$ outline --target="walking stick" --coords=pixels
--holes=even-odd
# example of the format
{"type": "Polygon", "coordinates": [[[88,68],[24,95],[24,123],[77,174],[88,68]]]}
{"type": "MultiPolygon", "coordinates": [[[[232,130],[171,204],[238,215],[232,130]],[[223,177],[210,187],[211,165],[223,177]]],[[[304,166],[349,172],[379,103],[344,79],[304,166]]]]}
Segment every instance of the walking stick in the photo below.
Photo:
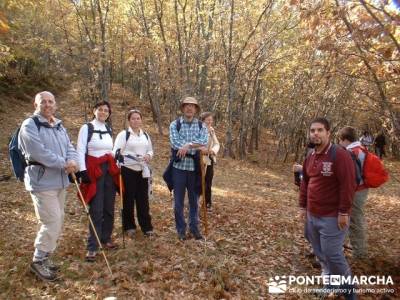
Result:
{"type": "Polygon", "coordinates": [[[207,210],[205,194],[205,180],[206,170],[207,166],[205,165],[203,156],[201,153],[201,162],[200,160],[201,167],[201,184],[203,201],[202,206],[203,210],[204,228],[205,235],[207,238],[208,232],[207,211],[207,210]]]}
{"type": "Polygon", "coordinates": [[[122,226],[122,231],[123,245],[124,250],[125,248],[125,232],[124,227],[123,210],[124,207],[123,202],[123,184],[122,175],[120,171],[119,177],[120,193],[121,205],[120,214],[122,226]]]}
{"type": "Polygon", "coordinates": [[[71,173],[72,177],[78,192],[79,196],[80,199],[84,207],[85,211],[87,215],[91,226],[96,238],[100,249],[105,261],[109,272],[112,278],[113,278],[113,274],[103,248],[99,238],[93,222],[91,217],[90,216],[88,208],[84,199],[81,191],[78,184],[77,179],[74,173],[71,173]]]}

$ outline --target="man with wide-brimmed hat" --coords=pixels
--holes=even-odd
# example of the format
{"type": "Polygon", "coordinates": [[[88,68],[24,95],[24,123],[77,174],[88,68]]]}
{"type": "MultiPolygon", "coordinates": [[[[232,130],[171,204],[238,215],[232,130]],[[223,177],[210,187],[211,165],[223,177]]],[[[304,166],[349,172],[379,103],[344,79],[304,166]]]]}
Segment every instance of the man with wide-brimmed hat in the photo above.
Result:
{"type": "Polygon", "coordinates": [[[198,227],[198,200],[201,186],[200,157],[200,150],[208,145],[208,136],[207,127],[202,124],[195,116],[200,110],[197,100],[192,97],[186,97],[181,102],[180,108],[183,115],[171,123],[170,128],[170,140],[172,151],[172,171],[174,198],[175,202],[174,206],[176,229],[180,240],[186,240],[186,224],[184,216],[184,206],[185,188],[188,192],[189,204],[189,225],[190,231],[195,239],[200,240],[203,238],[198,227]]]}

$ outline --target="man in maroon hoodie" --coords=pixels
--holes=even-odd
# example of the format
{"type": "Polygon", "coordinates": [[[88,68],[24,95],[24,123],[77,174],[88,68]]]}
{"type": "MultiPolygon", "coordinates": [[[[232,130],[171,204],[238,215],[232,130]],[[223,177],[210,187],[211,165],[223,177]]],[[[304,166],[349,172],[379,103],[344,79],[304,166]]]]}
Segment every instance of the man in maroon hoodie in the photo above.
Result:
{"type": "MultiPolygon", "coordinates": [[[[305,160],[303,166],[303,180],[301,184],[299,202],[301,210],[300,216],[306,223],[306,230],[314,252],[321,265],[323,275],[334,275],[351,276],[351,271],[343,252],[343,244],[349,228],[349,217],[356,186],[354,165],[350,154],[340,146],[333,145],[330,141],[330,124],[326,118],[316,118],[310,124],[310,141],[315,144],[315,149],[305,160]]],[[[354,299],[355,295],[349,294],[345,299],[354,299]]]]}

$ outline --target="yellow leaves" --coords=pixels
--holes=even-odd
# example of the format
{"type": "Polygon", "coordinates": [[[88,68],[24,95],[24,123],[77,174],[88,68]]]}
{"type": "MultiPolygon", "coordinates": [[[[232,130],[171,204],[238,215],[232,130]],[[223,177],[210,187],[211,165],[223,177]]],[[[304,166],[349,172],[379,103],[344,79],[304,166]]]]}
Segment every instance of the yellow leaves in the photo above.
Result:
{"type": "Polygon", "coordinates": [[[0,12],[0,34],[4,34],[9,32],[10,26],[9,28],[8,22],[6,18],[2,12],[0,12]]]}
{"type": "Polygon", "coordinates": [[[318,25],[320,24],[320,20],[318,15],[315,15],[310,19],[309,24],[311,30],[315,30],[318,25]]]}

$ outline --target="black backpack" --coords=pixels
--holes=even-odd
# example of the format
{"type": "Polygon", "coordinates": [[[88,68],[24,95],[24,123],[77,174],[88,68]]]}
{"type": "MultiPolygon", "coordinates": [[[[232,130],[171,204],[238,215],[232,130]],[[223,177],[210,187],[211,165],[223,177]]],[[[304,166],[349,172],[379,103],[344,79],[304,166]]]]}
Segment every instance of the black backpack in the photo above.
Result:
{"type": "MultiPolygon", "coordinates": [[[[127,128],[125,131],[126,131],[126,136],[125,141],[127,142],[129,138],[131,133],[130,132],[127,128]]],[[[147,140],[149,140],[149,136],[148,136],[147,132],[143,131],[144,134],[147,140]]]]}
{"type": "Polygon", "coordinates": [[[102,139],[102,135],[105,134],[109,134],[112,138],[112,130],[110,126],[106,123],[105,125],[106,127],[106,131],[96,130],[94,130],[94,128],[93,124],[89,122],[90,123],[86,123],[87,127],[88,125],[88,133],[87,140],[87,144],[89,143],[94,133],[99,133],[100,137],[100,139],[102,139]]]}
{"type": "Polygon", "coordinates": [[[94,133],[99,133],[100,137],[100,139],[102,139],[102,135],[105,134],[109,134],[112,138],[112,130],[110,126],[106,123],[105,125],[106,127],[106,131],[96,130],[94,130],[94,128],[93,124],[89,122],[90,123],[86,123],[87,127],[88,125],[88,133],[86,147],[86,155],[88,151],[88,144],[90,141],[94,133]]]}
{"type": "MultiPolygon", "coordinates": [[[[14,174],[17,179],[22,182],[24,181],[24,177],[25,169],[28,165],[43,165],[39,163],[31,161],[27,162],[19,146],[18,139],[21,127],[19,126],[15,131],[11,137],[9,144],[9,155],[12,168],[14,174]]],[[[41,127],[50,127],[48,124],[40,122],[38,116],[31,116],[39,132],[41,127]]],[[[61,125],[59,123],[58,127],[61,125]]]]}

